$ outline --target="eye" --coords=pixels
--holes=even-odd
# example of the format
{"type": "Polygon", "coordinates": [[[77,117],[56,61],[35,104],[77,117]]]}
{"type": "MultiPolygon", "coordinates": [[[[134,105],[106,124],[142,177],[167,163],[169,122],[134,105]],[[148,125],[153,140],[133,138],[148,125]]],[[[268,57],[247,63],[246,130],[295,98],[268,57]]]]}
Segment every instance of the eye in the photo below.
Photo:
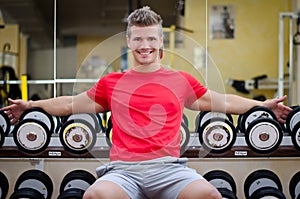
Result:
{"type": "Polygon", "coordinates": [[[149,37],[148,40],[151,41],[156,41],[156,38],[154,37],[149,37]]]}
{"type": "Polygon", "coordinates": [[[137,41],[141,41],[141,38],[140,37],[136,37],[132,40],[137,41]]]}

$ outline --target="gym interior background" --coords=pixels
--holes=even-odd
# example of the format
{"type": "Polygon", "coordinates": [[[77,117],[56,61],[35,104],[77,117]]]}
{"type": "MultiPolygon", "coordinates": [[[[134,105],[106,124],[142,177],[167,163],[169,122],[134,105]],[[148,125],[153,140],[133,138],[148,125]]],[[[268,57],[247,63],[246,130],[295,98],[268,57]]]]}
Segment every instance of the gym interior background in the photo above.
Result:
{"type": "MultiPolygon", "coordinates": [[[[1,80],[1,106],[5,106],[7,95],[28,99],[41,99],[63,95],[73,95],[89,87],[95,82],[94,80],[111,71],[120,71],[130,67],[130,53],[127,52],[124,32],[126,27],[125,18],[131,10],[147,4],[164,18],[165,39],[163,64],[167,67],[184,70],[193,74],[204,84],[217,91],[236,94],[251,98],[262,99],[287,94],[288,98],[287,105],[296,107],[300,102],[300,68],[298,47],[300,43],[299,28],[300,20],[298,15],[300,0],[242,0],[142,0],[138,1],[110,0],[89,0],[85,1],[73,0],[0,0],[0,34],[1,80]],[[2,71],[9,70],[9,75],[2,71]]],[[[281,186],[273,185],[288,198],[296,197],[300,191],[299,148],[295,147],[289,135],[285,132],[279,147],[269,153],[254,151],[248,146],[243,136],[238,137],[232,148],[222,153],[204,152],[199,145],[196,120],[198,113],[185,110],[190,138],[187,151],[182,155],[190,158],[189,165],[203,174],[213,171],[225,171],[235,180],[216,175],[213,183],[217,186],[230,189],[237,198],[246,198],[245,194],[260,186],[253,182],[261,181],[262,187],[274,183],[270,173],[263,179],[252,179],[253,185],[245,182],[250,173],[259,170],[269,170],[279,177],[281,186]]],[[[80,154],[65,149],[59,141],[58,135],[52,135],[48,148],[38,153],[26,152],[15,145],[12,134],[7,134],[0,149],[0,171],[8,178],[7,199],[14,192],[19,176],[26,171],[33,169],[43,171],[50,177],[53,184],[50,198],[56,198],[62,194],[60,188],[64,176],[72,170],[81,169],[89,172],[95,176],[96,167],[108,161],[107,156],[108,146],[105,136],[99,136],[94,147],[98,150],[91,149],[88,153],[80,154]]],[[[239,117],[233,114],[233,124],[237,127],[239,117]]],[[[104,119],[102,114],[101,124],[105,123],[104,119]]],[[[51,190],[48,186],[46,190],[51,190]]]]}

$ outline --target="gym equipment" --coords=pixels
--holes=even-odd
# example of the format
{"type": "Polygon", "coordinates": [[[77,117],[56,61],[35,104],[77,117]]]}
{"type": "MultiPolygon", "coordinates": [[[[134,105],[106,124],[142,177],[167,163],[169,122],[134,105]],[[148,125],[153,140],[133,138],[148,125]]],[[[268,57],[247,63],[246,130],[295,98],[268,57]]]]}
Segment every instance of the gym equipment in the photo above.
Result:
{"type": "Polygon", "coordinates": [[[182,123],[183,122],[188,128],[189,126],[189,121],[187,115],[183,113],[182,123]]]}
{"type": "Polygon", "coordinates": [[[246,112],[246,113],[239,115],[239,120],[238,118],[239,125],[238,125],[240,129],[239,130],[243,133],[245,132],[249,124],[255,120],[261,118],[270,118],[277,121],[276,116],[273,112],[273,111],[268,108],[261,106],[255,106],[246,112]]]}
{"type": "Polygon", "coordinates": [[[199,115],[198,123],[196,129],[199,134],[199,140],[201,145],[204,149],[213,153],[222,153],[227,151],[231,149],[231,148],[235,142],[236,138],[236,130],[232,122],[233,121],[231,115],[222,113],[214,112],[201,112],[197,115],[199,115]]]}
{"type": "Polygon", "coordinates": [[[51,133],[48,128],[46,124],[38,120],[27,118],[29,119],[24,119],[19,122],[15,127],[13,130],[13,137],[14,141],[18,148],[22,151],[30,154],[34,154],[39,153],[45,150],[49,144],[51,136],[51,133]]]}
{"type": "Polygon", "coordinates": [[[82,154],[86,153],[91,150],[94,146],[96,142],[97,136],[96,138],[96,133],[94,128],[90,123],[85,120],[81,119],[70,119],[62,125],[59,134],[60,141],[64,148],[68,151],[72,153],[78,154],[82,154]]]}
{"type": "Polygon", "coordinates": [[[218,117],[221,118],[227,119],[232,123],[233,123],[233,119],[231,115],[232,114],[220,113],[222,112],[205,111],[201,111],[197,114],[196,119],[195,126],[196,128],[195,132],[198,132],[198,129],[208,120],[212,118],[218,117]]]}
{"type": "Polygon", "coordinates": [[[72,189],[67,189],[67,190],[62,192],[58,197],[57,199],[82,199],[83,196],[85,191],[84,191],[80,189],[74,188],[70,188],[72,189]]]}
{"type": "Polygon", "coordinates": [[[10,123],[9,119],[7,115],[4,111],[0,111],[0,125],[3,130],[5,136],[7,136],[9,134],[11,126],[10,123]]]}
{"type": "Polygon", "coordinates": [[[190,132],[188,128],[188,127],[185,122],[181,122],[180,130],[180,134],[181,138],[180,141],[180,155],[183,155],[186,150],[187,150],[189,146],[188,146],[190,139],[190,132]]]}
{"type": "Polygon", "coordinates": [[[222,197],[222,198],[227,199],[238,199],[236,195],[237,194],[235,194],[231,191],[225,188],[217,188],[220,193],[222,197]]]}
{"type": "Polygon", "coordinates": [[[213,170],[204,174],[203,177],[215,187],[218,188],[226,189],[233,193],[235,196],[236,192],[236,184],[233,178],[230,174],[225,171],[221,170],[213,170]]]}
{"type": "Polygon", "coordinates": [[[86,121],[91,124],[91,125],[93,128],[95,132],[95,133],[99,133],[101,129],[96,114],[86,113],[82,113],[78,114],[73,114],[69,116],[63,118],[62,122],[63,124],[68,121],[70,120],[74,120],[81,119],[86,121]]]}
{"type": "Polygon", "coordinates": [[[79,169],[78,170],[74,170],[70,172],[64,177],[60,186],[60,194],[58,198],[59,199],[79,198],[83,198],[82,197],[86,189],[96,181],[96,178],[92,174],[87,171],[79,169]]]}
{"type": "Polygon", "coordinates": [[[1,127],[0,130],[0,149],[2,147],[5,139],[5,135],[1,127]]]}
{"type": "Polygon", "coordinates": [[[272,152],[276,150],[279,146],[283,138],[283,134],[281,126],[277,120],[275,114],[269,109],[265,107],[257,106],[251,109],[244,114],[240,116],[242,118],[238,121],[240,122],[239,128],[245,133],[245,138],[246,142],[250,149],[257,153],[267,154],[272,152]]]}
{"type": "Polygon", "coordinates": [[[289,133],[290,133],[292,142],[294,146],[297,150],[300,150],[300,108],[299,106],[295,106],[297,107],[294,107],[287,117],[286,122],[286,128],[289,133]]]}
{"type": "Polygon", "coordinates": [[[5,174],[0,171],[0,199],[5,199],[7,195],[9,187],[9,183],[7,178],[5,174]]]}
{"type": "Polygon", "coordinates": [[[258,199],[271,198],[282,199],[286,199],[286,198],[282,191],[279,190],[273,187],[264,187],[260,188],[254,191],[250,197],[248,198],[253,199],[258,199]]]}
{"type": "Polygon", "coordinates": [[[105,133],[106,137],[106,142],[110,148],[112,145],[112,124],[111,117],[109,117],[107,121],[105,133]]]}
{"type": "MultiPolygon", "coordinates": [[[[266,191],[267,193],[268,194],[272,194],[268,192],[270,187],[271,187],[276,189],[282,193],[282,185],[278,176],[273,172],[269,170],[265,169],[260,169],[255,171],[254,171],[248,175],[244,183],[244,192],[246,199],[254,199],[254,198],[253,194],[257,195],[261,195],[265,194],[266,191]],[[263,188],[263,191],[259,190],[263,188]],[[260,192],[255,192],[257,191],[259,191],[260,192]]],[[[261,197],[260,197],[255,198],[255,199],[260,198],[263,198],[261,197]]]]}
{"type": "Polygon", "coordinates": [[[291,134],[296,124],[300,122],[300,106],[293,106],[291,111],[288,115],[286,119],[286,130],[291,134]]]}
{"type": "Polygon", "coordinates": [[[282,130],[280,125],[277,121],[266,118],[261,118],[252,122],[248,127],[245,134],[245,138],[246,142],[250,149],[257,153],[265,154],[270,153],[276,150],[282,142],[283,136],[282,130]]]}
{"type": "Polygon", "coordinates": [[[51,178],[44,172],[39,170],[31,169],[33,170],[28,170],[22,173],[18,178],[15,184],[14,191],[14,192],[11,197],[11,199],[14,198],[26,198],[24,197],[33,198],[40,197],[39,199],[43,198],[47,199],[51,199],[51,197],[53,190],[53,184],[51,178]],[[33,196],[30,195],[35,195],[33,196]]]}
{"type": "Polygon", "coordinates": [[[42,199],[44,198],[43,194],[42,194],[38,191],[34,189],[30,188],[20,188],[20,189],[12,193],[12,196],[11,194],[10,199],[20,199],[24,198],[33,199],[42,199]]]}
{"type": "Polygon", "coordinates": [[[53,133],[54,131],[54,124],[53,117],[48,113],[44,110],[41,108],[36,107],[32,108],[25,110],[21,116],[20,116],[19,120],[29,119],[33,119],[38,120],[46,124],[50,132],[53,133]]]}
{"type": "Polygon", "coordinates": [[[300,197],[300,171],[296,173],[295,173],[291,179],[289,183],[289,192],[292,199],[299,199],[300,197]]]}

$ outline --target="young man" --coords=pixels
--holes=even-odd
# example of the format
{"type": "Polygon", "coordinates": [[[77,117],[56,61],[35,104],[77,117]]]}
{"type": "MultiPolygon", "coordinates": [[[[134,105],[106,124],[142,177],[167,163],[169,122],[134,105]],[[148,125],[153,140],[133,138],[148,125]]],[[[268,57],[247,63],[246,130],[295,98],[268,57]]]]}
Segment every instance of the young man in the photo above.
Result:
{"type": "Polygon", "coordinates": [[[186,166],[187,158],[180,158],[180,136],[179,131],[184,107],[198,111],[225,111],[232,114],[241,114],[255,106],[265,106],[273,110],[279,121],[283,122],[291,109],[281,104],[287,97],[278,98],[261,102],[232,95],[220,94],[203,87],[193,76],[181,71],[174,71],[163,68],[160,63],[160,49],[163,45],[163,39],[162,18],[148,7],[144,7],[135,11],[128,17],[127,40],[128,47],[132,50],[134,61],[132,68],[126,72],[120,73],[111,73],[102,78],[89,90],[73,97],[65,96],[37,101],[9,100],[11,105],[2,109],[6,111],[12,123],[16,122],[24,110],[33,107],[41,107],[50,114],[60,116],[78,113],[89,113],[111,111],[113,127],[113,145],[110,152],[110,163],[99,167],[96,171],[99,179],[85,191],[84,199],[130,199],[153,198],[188,199],[199,198],[208,199],[222,198],[219,192],[199,174],[194,170],[186,166]]]}

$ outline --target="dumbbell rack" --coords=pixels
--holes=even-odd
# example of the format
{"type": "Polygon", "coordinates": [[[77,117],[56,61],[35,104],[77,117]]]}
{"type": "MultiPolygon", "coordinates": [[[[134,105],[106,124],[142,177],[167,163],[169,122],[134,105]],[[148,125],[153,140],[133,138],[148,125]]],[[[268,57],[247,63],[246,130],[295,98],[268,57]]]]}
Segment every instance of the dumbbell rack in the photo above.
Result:
{"type": "MultiPolygon", "coordinates": [[[[247,145],[244,137],[242,133],[238,133],[235,143],[231,149],[225,152],[220,154],[216,153],[211,153],[202,149],[198,137],[198,133],[191,133],[189,144],[187,149],[182,156],[190,158],[197,158],[201,157],[206,158],[214,157],[223,158],[234,158],[243,157],[241,158],[254,157],[300,157],[300,152],[293,145],[291,141],[291,137],[287,134],[283,136],[283,139],[280,146],[274,152],[267,154],[260,154],[252,151],[247,145]]],[[[110,148],[106,141],[106,136],[102,133],[97,133],[97,139],[96,144],[90,152],[83,154],[74,154],[65,150],[61,144],[59,138],[57,134],[52,135],[50,142],[46,150],[40,153],[36,154],[31,154],[25,153],[19,150],[15,144],[12,136],[5,137],[4,145],[0,149],[0,157],[10,158],[25,157],[50,158],[109,158],[109,150],[110,148]]]]}

